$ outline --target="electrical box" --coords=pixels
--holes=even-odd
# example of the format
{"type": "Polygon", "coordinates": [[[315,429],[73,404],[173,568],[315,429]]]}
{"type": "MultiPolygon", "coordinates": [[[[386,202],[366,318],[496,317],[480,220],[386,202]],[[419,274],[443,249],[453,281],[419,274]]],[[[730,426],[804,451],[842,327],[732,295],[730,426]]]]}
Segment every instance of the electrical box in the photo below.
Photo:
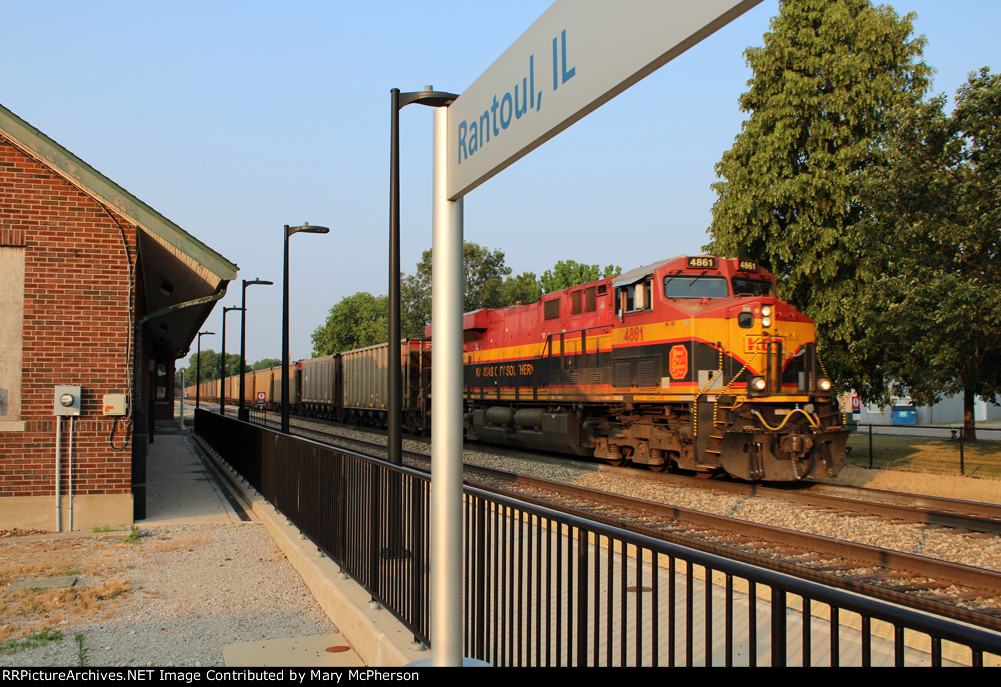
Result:
{"type": "Polygon", "coordinates": [[[119,393],[104,394],[102,405],[104,415],[113,416],[123,416],[127,414],[128,406],[127,395],[119,393]]]}
{"type": "Polygon", "coordinates": [[[54,415],[59,416],[79,416],[81,412],[82,387],[78,385],[56,385],[54,388],[54,415]]]}

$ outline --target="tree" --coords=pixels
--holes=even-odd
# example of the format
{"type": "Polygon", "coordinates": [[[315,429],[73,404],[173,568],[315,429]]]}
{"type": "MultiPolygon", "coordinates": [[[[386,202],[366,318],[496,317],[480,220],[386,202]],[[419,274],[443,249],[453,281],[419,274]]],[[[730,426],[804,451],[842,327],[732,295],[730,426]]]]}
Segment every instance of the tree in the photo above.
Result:
{"type": "Polygon", "coordinates": [[[539,280],[544,293],[550,293],[605,278],[611,277],[621,273],[621,267],[613,265],[608,265],[602,270],[597,264],[593,265],[580,264],[573,260],[557,261],[552,270],[547,270],[539,280]]]}
{"type": "Polygon", "coordinates": [[[265,358],[254,363],[250,366],[253,371],[258,371],[281,366],[281,360],[277,359],[265,358]]]}
{"type": "Polygon", "coordinates": [[[330,309],[326,322],[315,330],[312,335],[315,356],[322,356],[386,342],[388,335],[388,296],[374,296],[366,292],[360,292],[343,299],[330,309]]]}
{"type": "Polygon", "coordinates": [[[516,277],[508,277],[503,283],[500,294],[500,303],[504,306],[518,304],[536,303],[543,292],[543,288],[533,272],[524,272],[516,277]]]}
{"type": "Polygon", "coordinates": [[[937,98],[901,118],[888,147],[888,164],[868,177],[866,190],[875,214],[860,225],[870,264],[856,305],[868,324],[863,346],[880,352],[882,368],[900,395],[908,395],[921,404],[933,404],[943,395],[964,395],[964,422],[968,438],[974,438],[974,403],[976,395],[996,403],[1001,390],[1001,182],[1001,78],[985,69],[973,74],[959,92],[952,117],[944,115],[945,98],[937,98]]]}
{"type": "MultiPolygon", "coordinates": [[[[195,375],[200,367],[200,382],[218,380],[220,376],[220,354],[212,349],[208,349],[195,354],[190,359],[189,366],[184,370],[185,384],[194,384],[199,377],[195,375]]],[[[226,376],[238,375],[240,368],[240,358],[239,354],[226,353],[226,376]]]]}
{"type": "MultiPolygon", "coordinates": [[[[463,267],[464,281],[463,292],[464,296],[463,311],[468,312],[486,307],[499,307],[507,304],[502,302],[505,294],[505,281],[512,271],[505,263],[503,251],[491,250],[471,242],[464,242],[463,267]]],[[[432,250],[426,250],[423,254],[415,275],[408,275],[401,280],[401,328],[404,337],[423,337],[425,326],[431,323],[432,250]]]]}
{"type": "Polygon", "coordinates": [[[911,38],[913,14],[900,19],[890,7],[874,8],[868,0],[783,0],[761,47],[744,52],[753,73],[749,91],[740,97],[740,108],[751,115],[715,170],[721,180],[712,186],[719,196],[713,208],[712,241],[705,249],[719,255],[756,259],[776,275],[781,295],[817,321],[819,345],[829,373],[868,400],[885,396],[885,381],[877,361],[853,343],[865,326],[850,307],[865,259],[857,224],[872,214],[863,197],[866,176],[886,165],[885,139],[893,119],[888,114],[903,112],[919,104],[928,86],[929,69],[921,60],[924,38],[911,38]]]}

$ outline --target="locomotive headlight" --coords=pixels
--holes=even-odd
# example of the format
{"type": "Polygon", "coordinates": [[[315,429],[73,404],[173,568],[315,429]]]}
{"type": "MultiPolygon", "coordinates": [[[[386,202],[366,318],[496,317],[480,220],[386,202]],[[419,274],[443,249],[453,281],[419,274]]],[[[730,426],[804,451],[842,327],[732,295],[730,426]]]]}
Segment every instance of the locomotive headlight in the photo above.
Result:
{"type": "Polygon", "coordinates": [[[770,306],[766,305],[764,307],[763,305],[761,312],[763,317],[767,317],[771,316],[772,312],[772,310],[770,306]]]}
{"type": "Polygon", "coordinates": [[[765,378],[761,376],[756,376],[751,379],[750,384],[751,389],[755,391],[763,391],[766,389],[767,383],[765,378]]]}
{"type": "Polygon", "coordinates": [[[831,390],[832,386],[831,380],[827,378],[819,378],[817,383],[820,390],[826,392],[831,390]]]}
{"type": "Polygon", "coordinates": [[[770,317],[762,317],[762,318],[761,322],[763,327],[770,327],[772,322],[770,317]]]}

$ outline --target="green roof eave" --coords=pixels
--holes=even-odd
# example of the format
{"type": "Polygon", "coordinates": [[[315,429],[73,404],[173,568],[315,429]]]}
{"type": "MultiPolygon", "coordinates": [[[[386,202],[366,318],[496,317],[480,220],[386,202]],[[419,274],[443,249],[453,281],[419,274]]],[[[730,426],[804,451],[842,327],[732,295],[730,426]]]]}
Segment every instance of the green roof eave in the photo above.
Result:
{"type": "Polygon", "coordinates": [[[195,238],[41,132],[0,105],[0,129],[21,146],[77,187],[119,212],[128,219],[188,256],[217,276],[221,281],[231,281],[236,278],[237,266],[195,238]]]}

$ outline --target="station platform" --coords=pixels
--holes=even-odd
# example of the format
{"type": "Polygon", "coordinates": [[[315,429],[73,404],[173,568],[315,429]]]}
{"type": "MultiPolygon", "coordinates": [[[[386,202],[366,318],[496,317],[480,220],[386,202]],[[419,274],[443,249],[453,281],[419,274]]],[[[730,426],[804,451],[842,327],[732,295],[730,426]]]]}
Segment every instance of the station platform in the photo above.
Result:
{"type": "MultiPolygon", "coordinates": [[[[322,609],[340,633],[316,637],[291,637],[225,646],[223,651],[226,667],[266,667],[289,666],[331,667],[397,667],[429,657],[429,652],[412,645],[412,635],[386,611],[370,602],[370,595],[359,585],[341,573],[337,565],[321,554],[315,546],[234,472],[211,453],[190,430],[180,428],[175,420],[170,426],[158,422],[153,442],[149,446],[147,462],[147,518],[134,522],[137,527],[176,526],[187,524],[236,524],[248,521],[260,523],[301,577],[322,609]],[[333,646],[341,648],[336,653],[323,649],[333,646]]],[[[227,528],[219,528],[217,536],[225,536],[227,528]]]]}

